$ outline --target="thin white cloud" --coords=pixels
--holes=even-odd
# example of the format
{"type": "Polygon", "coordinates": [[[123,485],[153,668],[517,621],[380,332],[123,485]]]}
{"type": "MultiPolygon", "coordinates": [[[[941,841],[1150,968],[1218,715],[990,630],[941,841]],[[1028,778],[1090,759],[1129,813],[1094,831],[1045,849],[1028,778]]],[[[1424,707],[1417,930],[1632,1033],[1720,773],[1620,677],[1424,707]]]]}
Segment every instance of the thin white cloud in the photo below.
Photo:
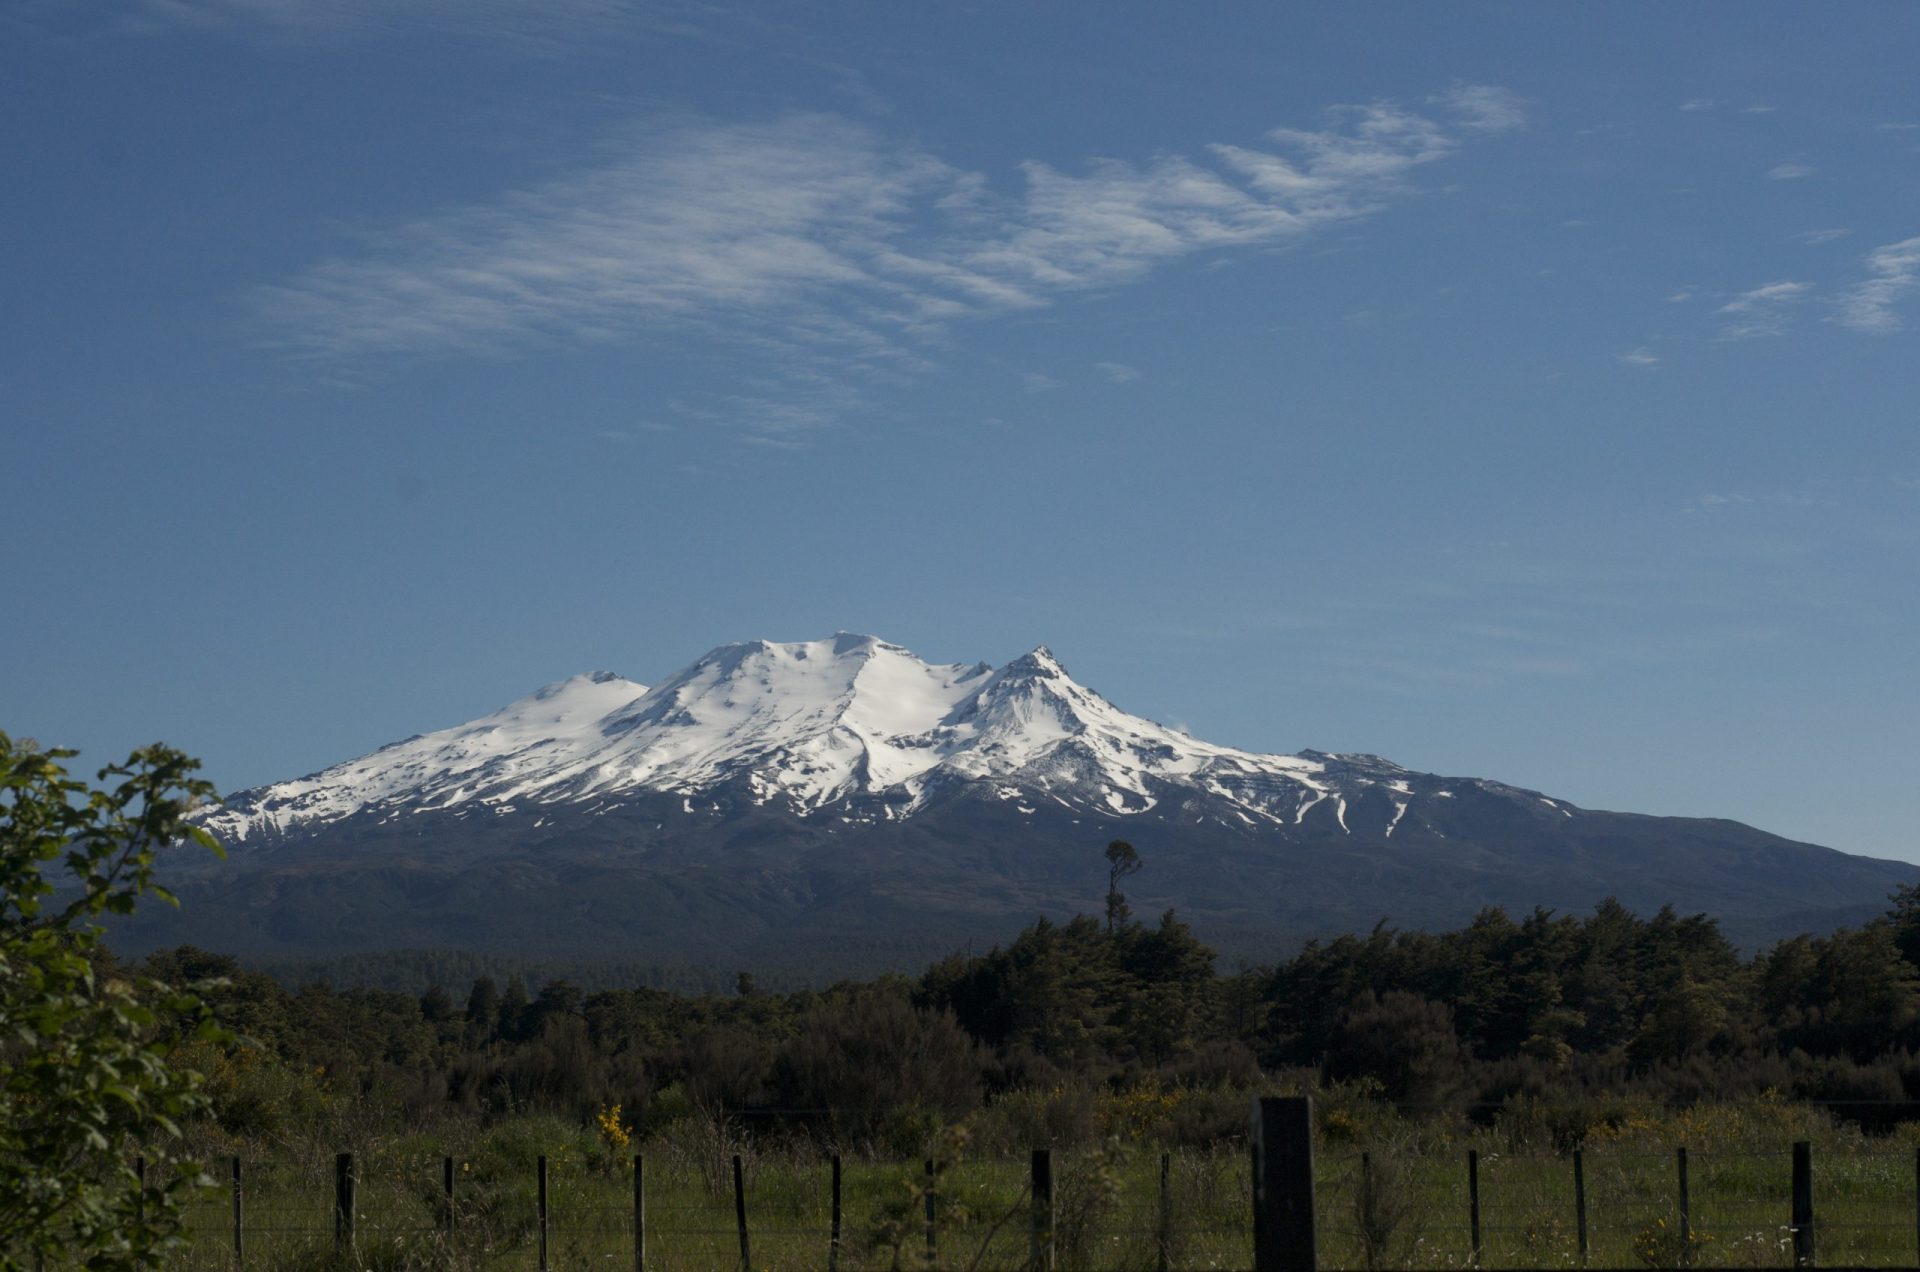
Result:
{"type": "Polygon", "coordinates": [[[1739,508],[1758,509],[1804,509],[1819,507],[1824,501],[1820,496],[1804,491],[1771,490],[1758,492],[1734,491],[1703,493],[1695,496],[1684,503],[1680,510],[1685,516],[1707,516],[1739,508]]]}
{"type": "Polygon", "coordinates": [[[1681,112],[1699,112],[1713,110],[1717,104],[1712,100],[1696,98],[1683,101],[1678,108],[1681,112]]]}
{"type": "Polygon", "coordinates": [[[1127,364],[1112,362],[1096,362],[1093,367],[1115,384],[1129,383],[1140,380],[1143,374],[1138,368],[1127,364]]]}
{"type": "Polygon", "coordinates": [[[1711,515],[1730,508],[1753,503],[1753,497],[1743,493],[1705,493],[1693,497],[1682,505],[1680,510],[1684,515],[1695,516],[1711,515]]]}
{"type": "Polygon", "coordinates": [[[1647,368],[1658,366],[1661,362],[1661,358],[1654,354],[1644,345],[1633,350],[1615,355],[1617,361],[1628,366],[1647,368]]]}
{"type": "Polygon", "coordinates": [[[1808,178],[1818,171],[1813,167],[1804,163],[1792,162],[1785,162],[1774,165],[1767,173],[1770,180],[1792,180],[1808,178]]]}
{"type": "Polygon", "coordinates": [[[1673,304],[1684,303],[1693,299],[1696,294],[1694,288],[1688,287],[1677,290],[1666,297],[1666,303],[1673,304]]]}
{"type": "Polygon", "coordinates": [[[1437,104],[1450,113],[1462,128],[1495,133],[1525,126],[1529,117],[1524,99],[1512,91],[1494,86],[1456,83],[1449,91],[1429,99],[1430,104],[1437,104]]]}
{"type": "Polygon", "coordinates": [[[1777,107],[1767,104],[1755,103],[1742,108],[1741,113],[1748,114],[1770,114],[1776,111],[1777,107]]]}
{"type": "Polygon", "coordinates": [[[252,296],[271,343],[294,355],[335,361],[397,356],[489,354],[544,343],[606,343],[686,333],[752,343],[800,367],[878,374],[924,370],[927,339],[954,322],[1047,306],[1077,292],[1127,283],[1182,258],[1291,245],[1407,198],[1414,171],[1453,154],[1466,136],[1496,127],[1505,97],[1460,86],[1447,95],[1467,122],[1448,124],[1385,104],[1334,109],[1321,129],[1276,129],[1262,146],[1207,145],[1199,158],[1165,154],[1145,163],[1095,158],[1073,172],[1029,162],[1016,193],[996,193],[989,180],[840,116],[799,115],[761,124],[687,126],[628,137],[595,166],[482,203],[443,210],[369,236],[365,251],[320,261],[252,296]]]}
{"type": "Polygon", "coordinates": [[[137,0],[118,14],[120,27],[136,33],[173,29],[228,30],[274,38],[303,38],[407,34],[455,35],[532,44],[558,40],[570,42],[585,35],[623,25],[670,27],[698,11],[684,0],[137,0]]]}
{"type": "Polygon", "coordinates": [[[1822,245],[1849,235],[1852,231],[1846,228],[1824,228],[1804,232],[1792,236],[1798,241],[1811,245],[1822,245]]]}
{"type": "Polygon", "coordinates": [[[1021,373],[1020,378],[1023,390],[1029,393],[1041,393],[1054,391],[1064,387],[1066,382],[1040,372],[1027,371],[1021,373]]]}
{"type": "Polygon", "coordinates": [[[1803,300],[1812,290],[1812,284],[1796,281],[1781,281],[1764,285],[1739,294],[1716,310],[1729,319],[1720,332],[1721,340],[1735,340],[1779,335],[1784,330],[1789,308],[1803,300]]]}
{"type": "Polygon", "coordinates": [[[1871,277],[1849,288],[1841,297],[1838,321],[1853,329],[1876,334],[1886,334],[1901,329],[1905,323],[1894,307],[1907,294],[1920,289],[1920,236],[1877,248],[1865,258],[1871,277]]]}

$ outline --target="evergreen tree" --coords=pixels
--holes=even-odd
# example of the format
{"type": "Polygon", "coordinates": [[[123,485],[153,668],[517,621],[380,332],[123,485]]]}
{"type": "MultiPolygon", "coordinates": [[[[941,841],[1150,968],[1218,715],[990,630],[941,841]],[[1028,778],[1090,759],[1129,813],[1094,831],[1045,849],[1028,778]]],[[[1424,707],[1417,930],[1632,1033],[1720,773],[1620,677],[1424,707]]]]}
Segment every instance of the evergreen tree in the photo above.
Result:
{"type": "Polygon", "coordinates": [[[492,977],[483,975],[474,980],[469,996],[466,1009],[469,1036],[474,1043],[483,1044],[498,1036],[500,1016],[500,992],[492,977]]]}
{"type": "Polygon", "coordinates": [[[507,1041],[519,1042],[527,1036],[526,1029],[530,1001],[525,980],[517,973],[510,977],[506,989],[498,1002],[496,1036],[507,1041]]]}
{"type": "Polygon", "coordinates": [[[1108,865],[1108,885],[1106,897],[1106,921],[1109,934],[1115,933],[1131,916],[1124,894],[1119,891],[1119,882],[1144,868],[1139,855],[1130,843],[1120,840],[1109,842],[1104,854],[1108,865]]]}

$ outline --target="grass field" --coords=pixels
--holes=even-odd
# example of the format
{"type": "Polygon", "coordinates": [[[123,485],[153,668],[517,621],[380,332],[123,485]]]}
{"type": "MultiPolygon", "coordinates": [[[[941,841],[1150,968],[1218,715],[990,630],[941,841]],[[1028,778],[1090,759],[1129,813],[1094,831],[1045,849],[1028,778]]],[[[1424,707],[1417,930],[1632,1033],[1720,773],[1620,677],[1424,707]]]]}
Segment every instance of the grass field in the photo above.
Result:
{"type": "MultiPolygon", "coordinates": [[[[553,1269],[632,1266],[633,1222],[631,1155],[555,1119],[522,1119],[460,1147],[423,1134],[361,1144],[357,1257],[347,1266],[333,1263],[333,1161],[329,1152],[254,1146],[244,1153],[246,1266],[256,1268],[535,1268],[539,1251],[535,1158],[549,1154],[548,1260],[553,1269]],[[454,1235],[439,1233],[443,1151],[458,1158],[454,1235]]],[[[1591,1267],[1792,1266],[1789,1200],[1792,1138],[1814,1123],[1817,1252],[1823,1265],[1911,1266],[1920,1261],[1914,1140],[1861,1137],[1795,1111],[1767,1116],[1679,1117],[1590,1137],[1582,1151],[1591,1267]],[[1681,1236],[1676,1146],[1688,1140],[1690,1233],[1681,1236]]],[[[1317,1213],[1322,1267],[1461,1267],[1473,1263],[1466,1150],[1478,1151],[1483,1267],[1580,1266],[1572,1155],[1514,1143],[1514,1129],[1410,1129],[1354,1139],[1338,1131],[1318,1151],[1317,1213]]],[[[1250,1168],[1243,1145],[1170,1152],[1163,1210],[1159,1147],[1109,1141],[1054,1153],[1057,1252],[1061,1268],[1156,1268],[1163,1238],[1173,1268],[1246,1268],[1252,1253],[1250,1168]]],[[[731,1152],[741,1150],[753,1267],[767,1269],[825,1268],[830,1234],[830,1158],[803,1143],[760,1147],[713,1125],[678,1128],[645,1144],[649,1269],[734,1269],[741,1262],[731,1177],[731,1152]]],[[[1029,1250],[1026,1157],[960,1154],[935,1180],[935,1267],[1020,1268],[1029,1250]]],[[[927,1267],[924,1163],[861,1157],[843,1163],[843,1268],[927,1267]]],[[[176,1265],[184,1269],[233,1268],[231,1198],[222,1192],[193,1209],[194,1247],[176,1265]]]]}

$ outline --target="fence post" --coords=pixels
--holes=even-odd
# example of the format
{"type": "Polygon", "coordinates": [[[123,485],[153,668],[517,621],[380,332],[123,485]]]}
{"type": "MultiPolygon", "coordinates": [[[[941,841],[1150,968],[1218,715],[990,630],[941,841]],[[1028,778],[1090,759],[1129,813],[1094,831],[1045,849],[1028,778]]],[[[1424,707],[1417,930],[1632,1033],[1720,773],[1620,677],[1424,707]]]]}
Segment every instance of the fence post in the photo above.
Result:
{"type": "Polygon", "coordinates": [[[645,1272],[645,1204],[644,1157],[636,1154],[633,1159],[634,1181],[633,1204],[634,1238],[634,1262],[635,1272],[645,1272]]]}
{"type": "Polygon", "coordinates": [[[927,1257],[929,1266],[935,1266],[937,1251],[936,1222],[936,1199],[935,1192],[937,1185],[936,1167],[934,1159],[927,1159],[925,1163],[926,1183],[924,1201],[926,1227],[925,1232],[927,1257]]]}
{"type": "Polygon", "coordinates": [[[1030,1268],[1035,1272],[1051,1272],[1054,1266],[1055,1244],[1054,1201],[1050,1149],[1034,1149],[1031,1156],[1030,1209],[1030,1268]]]}
{"type": "Polygon", "coordinates": [[[1796,1141],[1792,1147],[1792,1162],[1791,1225],[1794,1266],[1808,1268],[1816,1266],[1816,1253],[1812,1171],[1810,1141],[1796,1141]]]}
{"type": "Polygon", "coordinates": [[[1578,1250],[1580,1261],[1584,1266],[1589,1256],[1589,1243],[1587,1213],[1587,1203],[1582,1150],[1576,1148],[1573,1152],[1573,1169],[1578,1250]]]}
{"type": "Polygon", "coordinates": [[[443,1158],[442,1201],[442,1230],[450,1236],[455,1231],[455,1158],[447,1155],[443,1158]]]}
{"type": "Polygon", "coordinates": [[[1681,1244],[1681,1262],[1683,1266],[1691,1266],[1692,1260],[1691,1227],[1688,1158],[1688,1149],[1679,1145],[1676,1149],[1676,1161],[1678,1196],[1678,1227],[1681,1244]]]}
{"type": "Polygon", "coordinates": [[[1379,1266],[1378,1252],[1374,1244],[1378,1231],[1377,1222],[1377,1201],[1370,1152],[1363,1151],[1360,1156],[1360,1177],[1355,1209],[1365,1266],[1370,1270],[1379,1266]]]}
{"type": "Polygon", "coordinates": [[[1251,1127],[1253,1170],[1254,1268],[1256,1272],[1315,1272],[1317,1265],[1311,1101],[1309,1097],[1264,1097],[1255,1101],[1251,1127]]]}
{"type": "Polygon", "coordinates": [[[1479,1180],[1479,1166],[1477,1149],[1469,1149],[1467,1153],[1470,1231],[1470,1263],[1477,1267],[1481,1262],[1483,1253],[1479,1180]]]}
{"type": "Polygon", "coordinates": [[[1156,1272],[1169,1272],[1171,1261],[1171,1237],[1170,1152],[1163,1152],[1160,1156],[1160,1169],[1156,1239],[1157,1251],[1156,1272]]]}
{"type": "Polygon", "coordinates": [[[235,1155],[231,1163],[232,1219],[233,1224],[232,1239],[236,1270],[244,1266],[242,1163],[240,1157],[235,1155]]]}
{"type": "Polygon", "coordinates": [[[736,1153],[732,1159],[732,1167],[736,1217],[740,1250],[740,1272],[751,1272],[751,1258],[744,1188],[742,1157],[736,1153]]]}
{"type": "Polygon", "coordinates": [[[336,1155],[335,1184],[335,1246],[339,1252],[351,1252],[355,1245],[356,1207],[356,1176],[353,1153],[343,1152],[336,1155]]]}
{"type": "Polygon", "coordinates": [[[831,1157],[831,1184],[830,1239],[828,1261],[828,1272],[838,1272],[841,1249],[842,1213],[842,1163],[840,1154],[836,1152],[831,1157]]]}
{"type": "Polygon", "coordinates": [[[548,1157],[542,1153],[537,1159],[538,1266],[541,1272],[549,1272],[549,1226],[548,1157]]]}

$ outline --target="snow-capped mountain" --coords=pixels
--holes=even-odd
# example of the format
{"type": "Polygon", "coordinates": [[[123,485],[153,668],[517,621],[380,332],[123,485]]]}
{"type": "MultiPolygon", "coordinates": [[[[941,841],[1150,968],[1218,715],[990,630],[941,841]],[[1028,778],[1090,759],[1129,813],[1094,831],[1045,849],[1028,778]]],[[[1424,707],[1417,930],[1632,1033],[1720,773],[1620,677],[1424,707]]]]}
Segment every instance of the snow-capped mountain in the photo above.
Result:
{"type": "MultiPolygon", "coordinates": [[[[781,644],[761,641],[719,647],[652,689],[603,671],[559,681],[480,720],[399,742],[315,775],[241,793],[206,823],[230,842],[319,827],[359,815],[384,819],[451,810],[501,816],[563,804],[602,808],[642,790],[682,795],[687,811],[770,804],[798,815],[854,821],[910,818],[937,801],[962,796],[996,798],[1030,813],[1037,802],[1124,818],[1170,803],[1191,807],[1189,820],[1226,817],[1245,825],[1300,826],[1315,811],[1349,834],[1349,807],[1363,799],[1384,812],[1383,837],[1390,837],[1417,801],[1452,798],[1454,783],[1424,777],[1372,756],[1259,754],[1208,743],[1123,711],[1073,679],[1044,645],[996,671],[985,664],[931,664],[877,637],[842,634],[826,640],[781,644]]],[[[1514,791],[1568,817],[1572,812],[1550,799],[1514,791]]]]}
{"type": "Polygon", "coordinates": [[[724,645],[651,688],[603,671],[556,682],[477,721],[404,740],[308,777],[241,792],[201,819],[233,850],[227,860],[172,853],[169,880],[182,909],[149,908],[119,931],[128,949],[186,942],[266,957],[425,947],[546,957],[638,959],[709,968],[799,966],[816,975],[912,968],[970,942],[998,940],[1041,913],[1062,916],[1100,905],[1107,840],[1128,838],[1148,865],[1128,886],[1142,914],[1172,906],[1227,952],[1263,959],[1305,936],[1368,928],[1383,917],[1409,927],[1461,923],[1484,907],[1586,909],[1609,895],[1638,910],[1711,911],[1746,942],[1868,918],[1920,870],[1783,839],[1734,822],[1597,811],[1495,781],[1414,772],[1373,756],[1316,752],[1269,756],[1206,742],[1124,711],[1071,678],[1045,647],[1002,666],[930,663],[874,637],[843,634],[823,641],[724,645]]]}

